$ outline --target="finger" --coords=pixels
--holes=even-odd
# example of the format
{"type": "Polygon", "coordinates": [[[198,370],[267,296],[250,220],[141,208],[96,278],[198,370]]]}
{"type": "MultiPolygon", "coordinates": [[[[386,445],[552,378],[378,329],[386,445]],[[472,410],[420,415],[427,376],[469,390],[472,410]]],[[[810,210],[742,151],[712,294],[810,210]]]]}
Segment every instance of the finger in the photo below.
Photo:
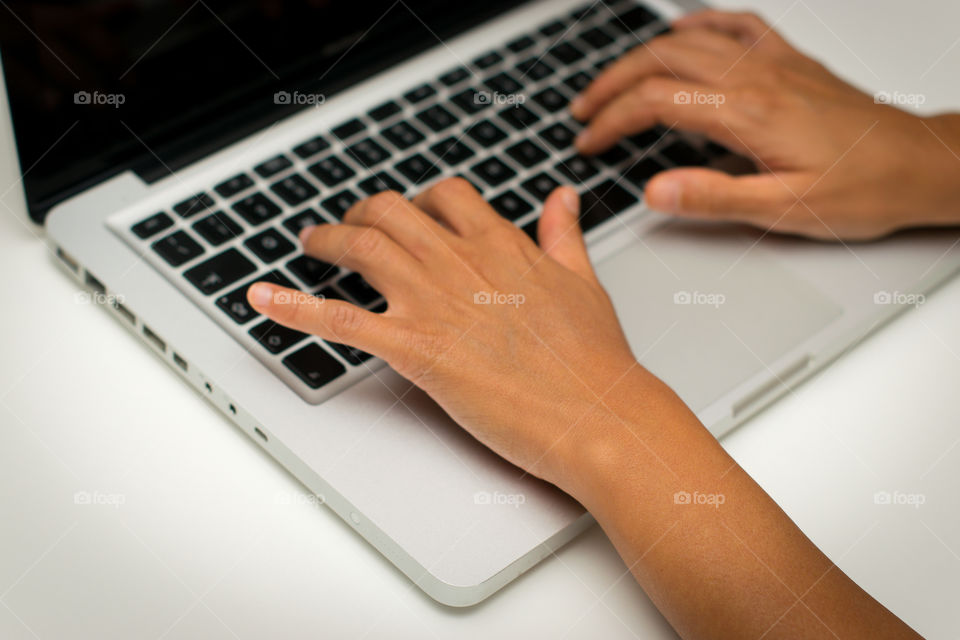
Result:
{"type": "Polygon", "coordinates": [[[503,220],[482,197],[469,181],[462,178],[449,178],[438,183],[415,197],[413,203],[428,215],[442,223],[459,235],[464,237],[478,234],[502,224],[503,220]]]}
{"type": "Polygon", "coordinates": [[[797,204],[800,186],[791,184],[791,178],[769,174],[734,176],[708,169],[691,168],[670,170],[658,174],[646,185],[645,196],[648,206],[658,211],[685,217],[716,218],[754,223],[766,226],[775,222],[797,204]]]}
{"type": "Polygon", "coordinates": [[[559,263],[590,282],[599,284],[588,255],[579,222],[580,203],[578,193],[572,187],[565,186],[556,188],[545,201],[543,211],[538,224],[539,243],[544,252],[559,263]]]}
{"type": "Polygon", "coordinates": [[[379,229],[339,224],[308,227],[301,232],[300,239],[306,253],[315,258],[359,272],[376,289],[389,299],[393,293],[399,290],[409,290],[410,286],[422,286],[426,281],[426,270],[422,264],[379,229]]]}
{"type": "Polygon", "coordinates": [[[334,342],[351,345],[388,361],[397,356],[397,350],[404,341],[397,339],[398,328],[394,320],[380,314],[368,311],[344,301],[318,298],[301,292],[266,283],[256,283],[248,289],[247,298],[252,307],[279,324],[334,342]]]}
{"type": "Polygon", "coordinates": [[[678,31],[701,28],[708,28],[730,35],[745,45],[753,47],[779,47],[786,46],[785,40],[762,19],[754,13],[744,12],[737,13],[714,10],[706,10],[684,16],[673,23],[673,28],[678,31]]]}
{"type": "Polygon", "coordinates": [[[446,241],[450,236],[450,232],[442,227],[438,222],[416,207],[401,194],[393,191],[387,191],[372,196],[354,204],[345,214],[343,221],[347,225],[372,227],[382,231],[395,242],[422,262],[427,260],[433,252],[436,243],[446,241]]]}
{"type": "Polygon", "coordinates": [[[723,124],[725,118],[730,119],[730,111],[724,93],[701,86],[667,78],[657,77],[647,79],[624,93],[604,107],[578,136],[576,140],[577,149],[584,154],[599,153],[613,146],[623,137],[646,130],[657,124],[703,133],[724,144],[729,144],[732,134],[723,124]]]}

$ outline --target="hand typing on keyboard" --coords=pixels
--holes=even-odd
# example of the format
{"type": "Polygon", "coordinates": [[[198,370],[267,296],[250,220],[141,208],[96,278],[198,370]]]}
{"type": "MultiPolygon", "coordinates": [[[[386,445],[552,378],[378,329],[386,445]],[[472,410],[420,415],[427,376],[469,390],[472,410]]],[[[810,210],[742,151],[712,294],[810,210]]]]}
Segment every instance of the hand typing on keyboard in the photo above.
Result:
{"type": "Polygon", "coordinates": [[[606,69],[570,106],[574,116],[590,123],[575,142],[582,153],[597,153],[613,146],[621,137],[643,131],[656,124],[699,132],[755,161],[758,173],[736,177],[704,168],[680,168],[662,173],[648,183],[645,196],[650,207],[676,215],[740,221],[769,229],[829,240],[875,238],[905,227],[960,223],[960,194],[955,177],[960,166],[960,115],[922,118],[895,107],[905,94],[892,91],[869,96],[840,80],[821,65],[799,52],[755,15],[705,11],[679,19],[669,33],[637,47],[606,69]]]}

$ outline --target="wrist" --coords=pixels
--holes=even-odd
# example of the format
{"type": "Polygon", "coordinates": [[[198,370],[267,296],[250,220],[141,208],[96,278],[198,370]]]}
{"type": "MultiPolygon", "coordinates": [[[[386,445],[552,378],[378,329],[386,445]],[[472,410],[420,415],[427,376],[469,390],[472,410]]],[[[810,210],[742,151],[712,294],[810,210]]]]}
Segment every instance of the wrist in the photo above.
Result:
{"type": "Polygon", "coordinates": [[[925,172],[928,184],[924,197],[921,223],[929,225],[953,225],[960,224],[960,182],[957,178],[960,173],[960,114],[945,114],[921,119],[929,142],[923,149],[921,158],[914,169],[925,172]]]}

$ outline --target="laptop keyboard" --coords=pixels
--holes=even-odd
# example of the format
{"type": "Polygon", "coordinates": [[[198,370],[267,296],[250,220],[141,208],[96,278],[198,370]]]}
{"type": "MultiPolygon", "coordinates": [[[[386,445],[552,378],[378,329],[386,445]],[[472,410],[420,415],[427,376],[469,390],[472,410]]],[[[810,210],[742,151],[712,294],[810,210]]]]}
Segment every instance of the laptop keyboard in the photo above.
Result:
{"type": "Polygon", "coordinates": [[[347,300],[379,313],[387,309],[384,299],[360,275],[302,254],[296,234],[307,225],[339,222],[352,204],[367,196],[390,188],[411,195],[439,179],[456,175],[470,179],[497,211],[535,238],[536,217],[546,196],[559,184],[574,184],[582,194],[581,224],[587,232],[639,203],[644,185],[655,173],[671,166],[703,165],[727,151],[712,145],[703,146],[660,127],[638,134],[597,158],[577,155],[572,142],[582,126],[569,116],[566,105],[601,69],[629,49],[668,29],[651,10],[627,0],[587,6],[476,57],[470,65],[451,68],[354,118],[225,179],[131,225],[133,240],[148,246],[166,276],[204,302],[200,306],[307,401],[316,403],[372,372],[370,355],[345,345],[326,342],[265,320],[246,303],[246,289],[254,282],[267,281],[327,298],[347,300]]]}

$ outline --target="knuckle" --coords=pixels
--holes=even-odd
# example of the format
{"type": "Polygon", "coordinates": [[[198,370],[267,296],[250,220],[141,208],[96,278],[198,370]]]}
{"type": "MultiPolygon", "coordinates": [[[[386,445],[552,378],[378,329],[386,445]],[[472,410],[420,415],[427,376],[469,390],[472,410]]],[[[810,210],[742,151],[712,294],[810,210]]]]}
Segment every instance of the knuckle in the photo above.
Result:
{"type": "Polygon", "coordinates": [[[404,196],[396,191],[391,190],[378,193],[368,198],[368,210],[377,213],[381,213],[392,208],[404,200],[404,196]]]}
{"type": "Polygon", "coordinates": [[[386,240],[386,236],[380,231],[374,228],[367,228],[359,230],[351,235],[346,242],[346,252],[362,260],[370,257],[379,254],[386,240]]]}
{"type": "Polygon", "coordinates": [[[465,179],[461,177],[451,177],[439,182],[430,189],[431,195],[440,200],[445,200],[462,195],[474,190],[473,186],[465,179]]]}
{"type": "Polygon", "coordinates": [[[360,309],[349,303],[339,303],[333,305],[328,315],[328,325],[331,330],[337,334],[344,336],[355,335],[362,327],[364,323],[364,317],[361,312],[360,309]]]}

